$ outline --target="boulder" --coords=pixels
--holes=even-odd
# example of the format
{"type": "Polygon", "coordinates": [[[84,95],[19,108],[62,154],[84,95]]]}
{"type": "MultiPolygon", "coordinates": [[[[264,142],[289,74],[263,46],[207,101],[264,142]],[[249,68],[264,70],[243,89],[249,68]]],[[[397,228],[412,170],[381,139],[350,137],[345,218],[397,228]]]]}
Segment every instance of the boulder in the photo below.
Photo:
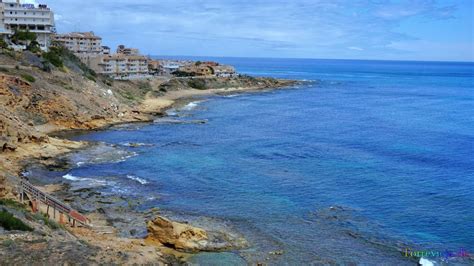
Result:
{"type": "Polygon", "coordinates": [[[194,252],[201,250],[206,246],[208,238],[207,232],[202,229],[185,224],[174,222],[158,215],[154,220],[147,223],[148,235],[148,239],[159,242],[163,245],[176,249],[192,251],[194,252]]]}
{"type": "Polygon", "coordinates": [[[187,252],[212,251],[219,251],[234,248],[241,248],[246,246],[246,242],[242,238],[238,238],[232,235],[220,232],[208,232],[203,229],[192,226],[188,224],[176,222],[160,216],[158,216],[153,220],[148,222],[147,227],[148,233],[147,242],[161,245],[175,249],[187,252]]]}

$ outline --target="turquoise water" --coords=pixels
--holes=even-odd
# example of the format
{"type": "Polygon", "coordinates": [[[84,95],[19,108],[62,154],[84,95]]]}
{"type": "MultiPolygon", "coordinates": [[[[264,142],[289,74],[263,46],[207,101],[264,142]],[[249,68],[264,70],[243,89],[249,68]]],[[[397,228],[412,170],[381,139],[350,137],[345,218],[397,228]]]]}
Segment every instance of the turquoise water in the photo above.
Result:
{"type": "MultiPolygon", "coordinates": [[[[474,63],[439,63],[325,60],[255,59],[220,58],[220,62],[234,64],[240,72],[252,75],[295,79],[309,81],[294,88],[262,93],[201,99],[179,110],[170,110],[170,118],[151,124],[121,127],[74,137],[80,140],[98,141],[115,144],[136,155],[119,162],[100,162],[82,164],[68,173],[73,176],[107,180],[113,177],[124,189],[115,192],[133,196],[139,192],[158,193],[159,197],[147,200],[139,207],[144,209],[154,206],[188,217],[211,217],[228,224],[247,238],[251,244],[249,248],[235,254],[251,262],[262,261],[272,264],[345,263],[413,263],[400,252],[406,249],[456,250],[463,248],[474,254],[474,63]],[[130,142],[148,144],[134,148],[123,145],[130,142]],[[269,255],[274,250],[284,250],[283,255],[269,255]],[[208,121],[204,125],[192,121],[208,121]]],[[[205,255],[205,263],[229,256],[205,255]]]]}

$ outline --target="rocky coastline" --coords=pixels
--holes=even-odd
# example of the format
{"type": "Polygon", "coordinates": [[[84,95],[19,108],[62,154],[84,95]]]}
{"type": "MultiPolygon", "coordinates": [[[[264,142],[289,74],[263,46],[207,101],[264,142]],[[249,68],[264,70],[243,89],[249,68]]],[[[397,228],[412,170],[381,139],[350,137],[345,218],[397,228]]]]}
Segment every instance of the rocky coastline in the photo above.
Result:
{"type": "MultiPolygon", "coordinates": [[[[74,131],[100,130],[117,124],[153,121],[158,116],[163,116],[166,110],[190,101],[198,97],[206,97],[214,95],[244,93],[289,87],[295,85],[294,81],[242,76],[227,78],[179,78],[163,79],[159,78],[142,81],[115,82],[99,76],[92,78],[76,60],[66,60],[64,69],[43,70],[42,61],[33,54],[21,53],[13,56],[0,54],[1,64],[13,67],[0,69],[0,100],[2,104],[0,118],[1,140],[0,165],[0,199],[17,200],[17,186],[20,178],[31,165],[40,166],[50,170],[71,168],[64,156],[72,152],[89,147],[90,143],[70,141],[62,137],[74,131]]],[[[97,227],[93,230],[80,227],[62,227],[55,229],[48,228],[43,221],[28,218],[29,212],[25,206],[17,208],[6,204],[0,204],[0,209],[10,212],[34,228],[33,232],[10,232],[4,230],[0,232],[0,253],[7,263],[27,264],[39,259],[44,262],[71,263],[80,258],[84,263],[141,264],[183,264],[189,253],[204,251],[216,251],[238,249],[248,245],[243,237],[229,228],[217,232],[212,228],[198,228],[188,224],[169,220],[156,208],[140,211],[134,207],[140,204],[140,199],[116,198],[102,195],[95,187],[78,189],[34,177],[30,180],[37,185],[43,185],[42,189],[69,203],[73,207],[85,213],[97,227]],[[36,253],[34,257],[22,256],[31,253],[33,247],[36,253]]]]}

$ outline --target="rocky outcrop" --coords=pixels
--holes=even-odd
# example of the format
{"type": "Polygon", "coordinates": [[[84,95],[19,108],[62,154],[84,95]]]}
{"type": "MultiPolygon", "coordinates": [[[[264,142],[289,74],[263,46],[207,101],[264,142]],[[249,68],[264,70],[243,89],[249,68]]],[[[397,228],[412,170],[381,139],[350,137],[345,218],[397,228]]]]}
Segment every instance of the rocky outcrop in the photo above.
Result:
{"type": "Polygon", "coordinates": [[[196,77],[178,78],[174,78],[165,83],[161,84],[159,88],[162,92],[181,90],[196,89],[200,90],[217,89],[244,88],[256,88],[261,89],[282,87],[294,85],[296,81],[286,80],[282,80],[271,78],[259,78],[242,75],[238,76],[225,78],[219,77],[196,77]]]}
{"type": "Polygon", "coordinates": [[[221,232],[209,232],[199,228],[186,224],[172,221],[166,218],[158,216],[155,219],[147,223],[148,235],[147,240],[148,242],[188,252],[209,251],[216,251],[239,248],[246,246],[245,240],[229,234],[221,232]]]}

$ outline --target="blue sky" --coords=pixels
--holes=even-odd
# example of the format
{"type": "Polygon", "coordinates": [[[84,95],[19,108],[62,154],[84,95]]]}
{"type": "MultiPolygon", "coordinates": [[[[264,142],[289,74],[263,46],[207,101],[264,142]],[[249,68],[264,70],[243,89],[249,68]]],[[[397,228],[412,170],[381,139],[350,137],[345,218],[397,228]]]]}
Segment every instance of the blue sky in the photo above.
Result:
{"type": "Polygon", "coordinates": [[[473,24],[474,0],[268,0],[116,0],[112,1],[88,0],[75,1],[67,0],[43,0],[56,12],[57,28],[59,32],[80,31],[93,31],[104,38],[104,44],[114,47],[121,43],[141,49],[144,54],[157,55],[188,55],[254,57],[328,58],[355,59],[419,60],[454,61],[474,61],[473,24]]]}

